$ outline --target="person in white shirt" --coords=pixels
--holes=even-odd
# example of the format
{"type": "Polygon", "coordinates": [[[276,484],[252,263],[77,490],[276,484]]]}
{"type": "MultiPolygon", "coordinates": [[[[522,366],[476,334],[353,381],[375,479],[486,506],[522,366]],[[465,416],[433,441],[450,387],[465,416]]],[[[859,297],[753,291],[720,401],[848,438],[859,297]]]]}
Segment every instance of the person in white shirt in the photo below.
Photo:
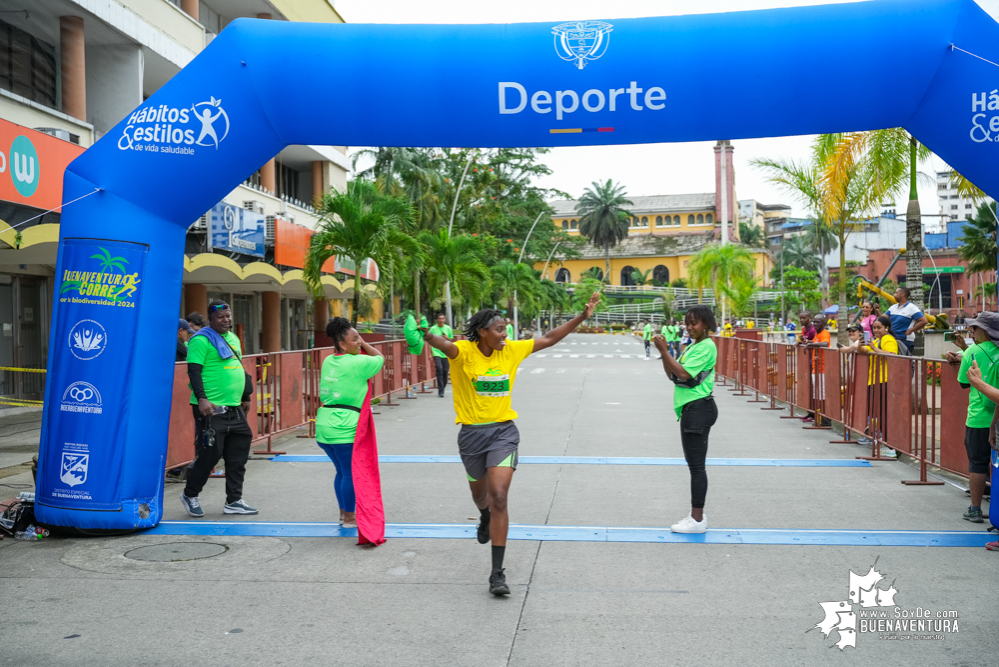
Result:
{"type": "Polygon", "coordinates": [[[911,353],[915,343],[915,333],[927,326],[928,320],[916,305],[909,301],[910,291],[907,287],[901,286],[895,292],[894,296],[897,303],[892,305],[888,310],[887,314],[891,323],[891,333],[899,342],[904,343],[911,353]]]}

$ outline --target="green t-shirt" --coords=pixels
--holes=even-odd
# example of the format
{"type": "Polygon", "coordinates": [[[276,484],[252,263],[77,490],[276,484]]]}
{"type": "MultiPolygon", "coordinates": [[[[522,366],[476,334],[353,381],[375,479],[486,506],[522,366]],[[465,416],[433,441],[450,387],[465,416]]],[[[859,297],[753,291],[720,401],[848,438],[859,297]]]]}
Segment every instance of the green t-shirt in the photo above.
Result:
{"type": "Polygon", "coordinates": [[[506,326],[507,336],[509,340],[516,340],[514,328],[512,324],[507,324],[506,326]]]}
{"type": "MultiPolygon", "coordinates": [[[[435,324],[434,326],[430,327],[429,332],[434,335],[446,337],[453,340],[453,332],[451,327],[445,324],[442,328],[435,324]]],[[[432,348],[432,355],[435,357],[446,358],[446,354],[436,348],[432,348]]]]}
{"type": "MultiPolygon", "coordinates": [[[[191,337],[188,346],[187,363],[202,364],[202,377],[206,398],[215,405],[232,407],[240,405],[245,385],[245,371],[241,363],[242,352],[240,342],[236,335],[229,331],[223,337],[237,354],[225,360],[221,359],[218,352],[205,335],[191,337]]],[[[197,400],[192,391],[190,403],[196,406],[197,400]]]]}
{"type": "Polygon", "coordinates": [[[686,404],[705,397],[712,393],[715,377],[714,369],[717,357],[717,349],[714,342],[711,338],[706,338],[701,341],[687,346],[677,360],[684,369],[693,377],[705,370],[710,369],[710,374],[699,384],[693,388],[686,388],[678,385],[674,385],[674,409],[679,420],[682,407],[686,404]]]}
{"type": "MultiPolygon", "coordinates": [[[[356,355],[344,354],[330,356],[325,359],[322,368],[320,382],[320,400],[323,405],[340,404],[361,408],[368,391],[368,380],[381,371],[384,363],[384,357],[380,355],[356,355]]],[[[325,444],[353,444],[360,414],[348,409],[320,407],[316,419],[316,440],[325,444]]]]}
{"type": "Polygon", "coordinates": [[[672,342],[679,341],[679,327],[675,325],[665,325],[663,328],[663,334],[667,341],[672,342]]]}
{"type": "Polygon", "coordinates": [[[667,341],[671,340],[669,331],[670,327],[667,325],[662,325],[660,333],[667,341]]]}
{"type": "Polygon", "coordinates": [[[650,341],[653,337],[651,324],[646,324],[643,331],[643,340],[650,341]]]}
{"type": "MultiPolygon", "coordinates": [[[[976,361],[984,380],[993,386],[997,386],[995,374],[999,369],[999,348],[991,341],[971,345],[963,354],[959,370],[958,381],[963,384],[968,384],[967,371],[971,367],[972,359],[976,361]]],[[[973,387],[971,387],[966,422],[966,426],[970,428],[990,428],[993,416],[995,405],[986,397],[973,387]]]]}

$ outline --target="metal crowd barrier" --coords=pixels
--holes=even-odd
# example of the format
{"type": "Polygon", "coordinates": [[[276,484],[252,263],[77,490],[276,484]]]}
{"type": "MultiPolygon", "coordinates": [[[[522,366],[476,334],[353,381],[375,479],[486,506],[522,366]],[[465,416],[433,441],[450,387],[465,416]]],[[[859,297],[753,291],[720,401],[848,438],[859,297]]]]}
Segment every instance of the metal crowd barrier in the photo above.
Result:
{"type": "MultiPolygon", "coordinates": [[[[334,352],[332,347],[244,356],[241,364],[254,380],[255,389],[251,397],[249,421],[254,434],[253,443],[266,446],[253,450],[256,455],[277,455],[285,453],[271,448],[273,438],[304,426],[309,430],[299,437],[315,438],[315,419],[320,406],[319,389],[320,374],[323,361],[334,352]]],[[[420,355],[410,355],[404,339],[370,343],[385,355],[383,370],[373,378],[373,398],[379,399],[381,405],[399,405],[392,400],[415,398],[414,394],[428,393],[427,384],[436,387],[435,369],[430,347],[426,346],[420,355]]],[[[191,391],[188,384],[187,363],[179,362],[175,367],[166,470],[188,465],[194,458],[194,418],[190,403],[191,391]]]]}
{"type": "Polygon", "coordinates": [[[957,381],[958,368],[942,360],[895,356],[872,356],[842,353],[836,348],[807,348],[781,343],[760,341],[758,331],[738,331],[735,337],[714,336],[718,351],[716,370],[719,385],[752,402],[766,402],[765,410],[790,410],[782,419],[797,418],[795,410],[814,414],[815,422],[808,429],[829,429],[838,424],[844,436],[832,443],[856,443],[861,436],[872,440],[870,453],[856,458],[871,460],[893,460],[881,456],[882,444],[919,462],[919,479],[903,480],[902,484],[933,485],[944,483],[927,479],[928,466],[932,466],[967,478],[968,463],[963,440],[969,393],[957,381]]]}

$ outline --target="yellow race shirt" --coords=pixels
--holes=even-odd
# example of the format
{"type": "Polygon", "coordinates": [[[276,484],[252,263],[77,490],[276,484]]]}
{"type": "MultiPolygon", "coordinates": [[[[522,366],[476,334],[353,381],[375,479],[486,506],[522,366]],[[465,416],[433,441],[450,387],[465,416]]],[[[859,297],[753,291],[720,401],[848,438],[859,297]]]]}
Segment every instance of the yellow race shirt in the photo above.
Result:
{"type": "Polygon", "coordinates": [[[484,356],[475,342],[463,340],[454,342],[459,351],[458,356],[450,361],[456,418],[457,424],[482,424],[514,420],[518,416],[511,406],[511,395],[518,366],[534,349],[534,340],[513,341],[509,339],[501,351],[494,350],[489,357],[484,356]]]}

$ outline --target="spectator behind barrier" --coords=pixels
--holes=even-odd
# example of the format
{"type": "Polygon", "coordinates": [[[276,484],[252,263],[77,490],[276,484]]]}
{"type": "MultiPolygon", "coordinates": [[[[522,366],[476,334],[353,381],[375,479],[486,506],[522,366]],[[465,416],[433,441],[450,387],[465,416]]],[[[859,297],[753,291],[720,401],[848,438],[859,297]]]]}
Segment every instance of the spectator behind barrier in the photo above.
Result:
{"type": "Polygon", "coordinates": [[[849,345],[843,345],[837,342],[838,351],[842,353],[856,353],[865,341],[865,333],[862,328],[861,324],[854,323],[849,325],[846,330],[849,341],[849,345]]]}
{"type": "Polygon", "coordinates": [[[187,320],[180,318],[177,335],[176,362],[187,361],[188,343],[190,335],[194,333],[187,320]]]}
{"type": "MultiPolygon", "coordinates": [[[[884,433],[884,424],[887,412],[887,362],[881,357],[898,355],[899,343],[890,333],[890,319],[885,315],[880,315],[872,325],[873,340],[868,344],[861,346],[858,352],[870,356],[870,365],[868,375],[868,399],[872,416],[866,432],[882,437],[884,433]]],[[[881,455],[891,458],[895,453],[882,445],[881,455]]],[[[857,442],[862,445],[871,445],[871,440],[863,438],[857,442]]]]}
{"type": "Polygon", "coordinates": [[[186,320],[189,324],[193,333],[195,333],[202,328],[208,325],[207,324],[203,316],[197,311],[192,311],[186,318],[186,320]]]}
{"type": "MultiPolygon", "coordinates": [[[[815,401],[825,403],[825,353],[816,349],[811,349],[812,361],[812,396],[815,401]]],[[[812,341],[804,345],[808,348],[829,348],[831,343],[831,334],[826,328],[825,322],[820,319],[814,323],[815,334],[812,341]]],[[[807,422],[814,421],[814,414],[810,412],[802,421],[807,422]]],[[[817,422],[818,426],[824,425],[817,422]]]]}
{"type": "Polygon", "coordinates": [[[808,311],[801,311],[799,314],[799,322],[801,326],[802,335],[797,344],[802,344],[806,342],[810,342],[814,337],[816,333],[815,327],[812,322],[812,314],[808,311]]]}
{"type": "Polygon", "coordinates": [[[896,291],[894,295],[897,302],[890,307],[887,314],[890,319],[892,335],[907,347],[910,354],[915,344],[915,333],[927,326],[928,320],[915,304],[909,301],[910,290],[902,285],[896,291]]]}
{"type": "Polygon", "coordinates": [[[966,321],[975,343],[961,353],[947,352],[947,361],[952,364],[960,364],[958,379],[962,387],[970,390],[966,420],[965,447],[969,462],[969,481],[971,504],[963,516],[965,520],[975,523],[984,523],[981,502],[984,494],[991,457],[990,436],[994,424],[995,406],[983,390],[986,384],[990,389],[999,384],[996,374],[999,369],[999,349],[994,341],[999,340],[999,314],[992,312],[983,312],[978,318],[966,321]],[[978,384],[973,383],[971,370],[973,363],[977,369],[978,384]]]}

